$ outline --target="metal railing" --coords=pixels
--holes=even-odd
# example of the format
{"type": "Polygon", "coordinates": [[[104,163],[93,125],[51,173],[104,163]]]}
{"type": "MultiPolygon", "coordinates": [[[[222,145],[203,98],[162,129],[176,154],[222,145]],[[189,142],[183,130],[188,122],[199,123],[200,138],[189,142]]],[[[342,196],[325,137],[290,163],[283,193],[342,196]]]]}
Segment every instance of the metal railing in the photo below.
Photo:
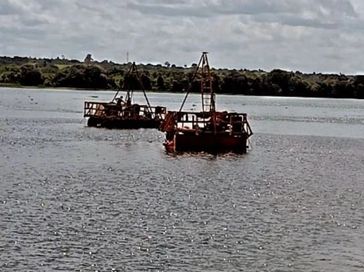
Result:
{"type": "Polygon", "coordinates": [[[150,107],[149,105],[144,105],[134,104],[128,105],[124,103],[122,104],[103,102],[96,102],[84,101],[84,117],[112,118],[123,118],[138,119],[142,118],[153,119],[158,119],[163,120],[165,116],[166,112],[166,108],[158,106],[154,107],[150,107]]]}
{"type": "Polygon", "coordinates": [[[246,134],[249,138],[253,133],[249,124],[246,113],[239,113],[217,112],[187,112],[181,111],[177,112],[169,111],[166,116],[163,123],[161,125],[160,130],[167,132],[177,132],[190,131],[212,133],[228,133],[232,135],[239,134],[246,134]]]}

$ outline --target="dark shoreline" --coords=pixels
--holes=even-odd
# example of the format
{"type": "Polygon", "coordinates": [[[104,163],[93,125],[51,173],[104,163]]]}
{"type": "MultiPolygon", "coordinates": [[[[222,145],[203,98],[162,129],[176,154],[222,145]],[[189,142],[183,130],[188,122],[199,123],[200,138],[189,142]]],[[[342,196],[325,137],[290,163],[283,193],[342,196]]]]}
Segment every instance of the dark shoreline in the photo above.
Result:
{"type": "MultiPolygon", "coordinates": [[[[70,92],[75,91],[84,92],[82,91],[88,92],[92,91],[96,92],[116,92],[116,90],[110,89],[97,89],[87,88],[89,89],[83,88],[61,87],[57,87],[35,86],[4,86],[0,84],[0,89],[28,89],[35,90],[64,91],[68,91],[70,92]]],[[[232,96],[238,96],[267,97],[288,98],[292,98],[315,99],[330,99],[334,100],[338,99],[343,100],[355,100],[359,101],[363,99],[353,98],[345,98],[323,97],[293,96],[271,95],[251,95],[231,93],[218,93],[218,96],[225,96],[223,95],[232,96]]],[[[185,95],[185,93],[177,92],[173,92],[153,90],[150,90],[146,93],[171,94],[176,94],[185,95]]],[[[136,90],[135,93],[142,93],[142,90],[136,90]]],[[[193,94],[198,94],[197,92],[193,94]]],[[[119,91],[122,92],[124,91],[119,91]]]]}
{"type": "MultiPolygon", "coordinates": [[[[262,70],[232,69],[216,69],[212,68],[213,86],[217,94],[268,96],[299,97],[344,98],[364,99],[364,75],[325,74],[317,73],[305,74],[298,71],[294,72],[276,69],[268,72],[262,70]]],[[[17,88],[29,87],[34,88],[70,88],[80,90],[115,90],[121,87],[125,79],[124,77],[131,63],[120,64],[105,60],[100,62],[94,61],[85,63],[78,60],[18,57],[0,57],[0,87],[17,88]]],[[[199,93],[199,81],[190,83],[196,64],[189,66],[179,67],[167,62],[163,65],[143,64],[137,65],[144,88],[149,91],[173,93],[182,93],[189,89],[193,92],[199,93]]]]}

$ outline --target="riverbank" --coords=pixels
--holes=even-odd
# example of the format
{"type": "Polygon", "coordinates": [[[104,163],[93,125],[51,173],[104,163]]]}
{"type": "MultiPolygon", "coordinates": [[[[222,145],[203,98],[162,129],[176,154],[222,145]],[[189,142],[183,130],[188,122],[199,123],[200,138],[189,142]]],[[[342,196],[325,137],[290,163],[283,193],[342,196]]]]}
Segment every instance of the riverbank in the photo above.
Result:
{"type": "MultiPolygon", "coordinates": [[[[285,71],[277,69],[267,72],[262,70],[232,69],[212,69],[213,85],[216,92],[222,94],[234,94],[264,96],[318,97],[331,98],[351,98],[364,99],[364,76],[359,75],[327,74],[316,73],[306,74],[299,72],[285,71]]],[[[58,59],[41,59],[22,57],[0,57],[0,86],[13,87],[23,87],[34,86],[42,88],[72,88],[88,90],[102,89],[109,90],[120,88],[124,82],[124,77],[130,65],[126,63],[120,64],[105,60],[101,62],[95,61],[85,63],[77,60],[58,59]]],[[[180,67],[166,62],[164,65],[158,64],[139,64],[140,78],[145,90],[176,93],[184,92],[191,87],[191,92],[199,92],[199,82],[190,83],[196,64],[190,66],[180,67]]],[[[140,83],[134,79],[129,79],[134,81],[135,89],[140,89],[140,83]]]]}

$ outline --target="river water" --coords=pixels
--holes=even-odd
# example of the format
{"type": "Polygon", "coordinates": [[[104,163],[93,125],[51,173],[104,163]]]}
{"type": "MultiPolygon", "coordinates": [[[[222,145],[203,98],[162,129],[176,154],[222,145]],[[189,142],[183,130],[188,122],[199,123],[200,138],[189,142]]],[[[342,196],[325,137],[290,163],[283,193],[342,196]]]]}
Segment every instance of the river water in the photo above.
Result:
{"type": "MultiPolygon", "coordinates": [[[[252,149],[246,155],[168,154],[163,149],[163,134],[156,130],[115,130],[87,128],[83,115],[83,100],[111,100],[113,92],[99,91],[12,89],[0,88],[0,271],[364,271],[364,101],[327,99],[252,97],[220,95],[217,99],[218,109],[248,112],[254,134],[251,140],[252,149]]],[[[164,94],[154,93],[149,95],[152,104],[164,105],[171,109],[178,109],[183,97],[179,94],[164,94]]],[[[193,94],[187,101],[186,110],[199,108],[199,96],[193,94]]],[[[136,102],[143,102],[141,94],[136,94],[136,102]]]]}

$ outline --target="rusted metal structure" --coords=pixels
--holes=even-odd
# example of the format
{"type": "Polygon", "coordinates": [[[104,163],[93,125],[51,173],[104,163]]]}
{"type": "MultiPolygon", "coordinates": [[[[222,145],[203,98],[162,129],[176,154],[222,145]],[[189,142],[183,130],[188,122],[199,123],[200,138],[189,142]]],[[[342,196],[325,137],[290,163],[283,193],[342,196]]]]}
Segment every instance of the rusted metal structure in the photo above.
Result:
{"type": "Polygon", "coordinates": [[[166,111],[166,107],[158,106],[152,107],[149,101],[144,88],[143,83],[140,77],[135,63],[133,63],[127,74],[122,88],[126,93],[125,101],[122,96],[118,97],[120,90],[118,90],[111,101],[112,102],[104,102],[84,101],[84,117],[88,117],[87,125],[91,127],[100,127],[126,129],[149,128],[158,128],[165,117],[166,111]],[[135,79],[140,87],[147,103],[143,105],[133,103],[132,99],[135,86],[133,84],[129,84],[127,80],[131,78],[135,79]]]}
{"type": "Polygon", "coordinates": [[[189,94],[190,90],[188,90],[179,111],[169,111],[159,129],[167,134],[164,144],[167,151],[172,152],[195,151],[203,151],[215,153],[218,152],[227,152],[246,153],[248,146],[248,138],[253,134],[245,113],[238,113],[222,111],[223,112],[216,111],[215,104],[215,95],[212,84],[212,78],[207,56],[207,52],[203,52],[195,72],[192,78],[192,82],[196,80],[200,82],[201,91],[202,111],[198,112],[188,111],[182,111],[184,105],[189,94]]]}

